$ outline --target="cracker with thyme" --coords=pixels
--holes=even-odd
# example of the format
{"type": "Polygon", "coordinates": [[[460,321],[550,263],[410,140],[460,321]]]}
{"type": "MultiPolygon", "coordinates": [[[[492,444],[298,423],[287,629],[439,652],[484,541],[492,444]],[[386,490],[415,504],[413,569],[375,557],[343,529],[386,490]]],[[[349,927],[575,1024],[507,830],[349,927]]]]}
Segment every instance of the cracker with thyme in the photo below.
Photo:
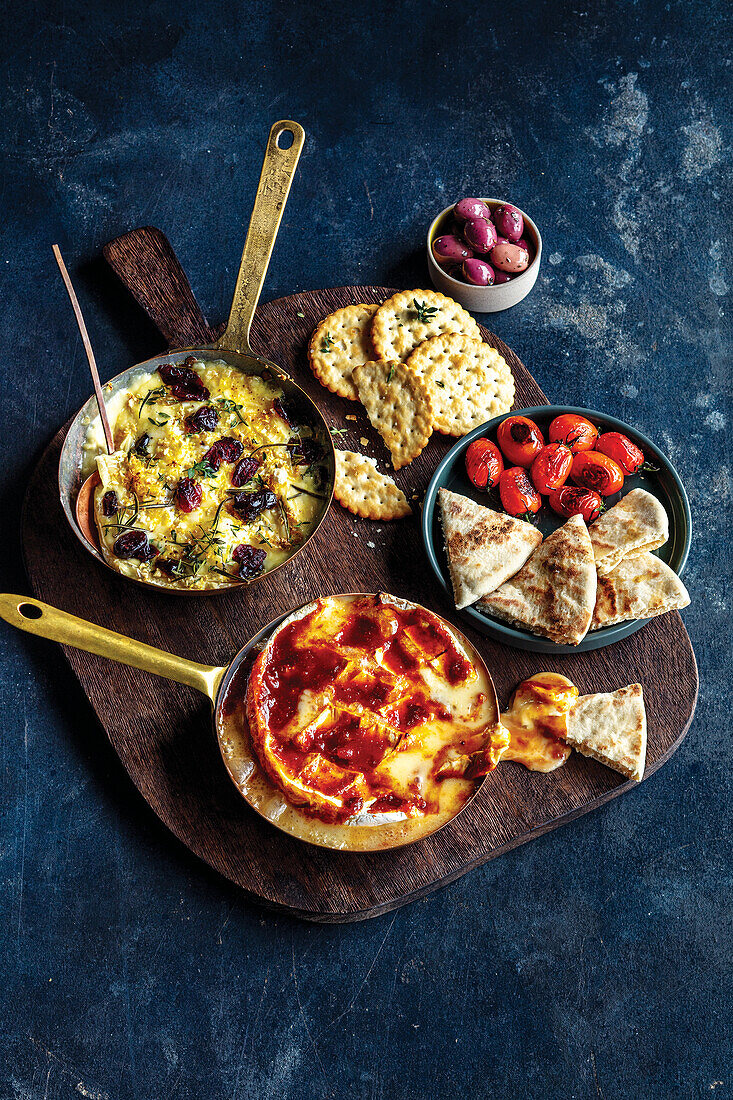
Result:
{"type": "Polygon", "coordinates": [[[357,516],[374,520],[386,521],[401,518],[411,513],[411,509],[404,494],[391,479],[377,470],[376,460],[358,453],[336,449],[336,471],[334,495],[339,504],[357,516]]]}
{"type": "Polygon", "coordinates": [[[424,448],[432,433],[433,410],[430,394],[424,381],[400,361],[386,363],[370,361],[354,369],[352,377],[357,388],[359,399],[365,408],[372,426],[379,432],[390,452],[394,469],[397,470],[410,463],[424,448]]]}
{"type": "Polygon", "coordinates": [[[353,369],[373,357],[370,335],[371,321],[379,306],[361,303],[340,308],[322,320],[313,333],[308,348],[309,363],[314,374],[323,386],[339,396],[355,401],[359,398],[350,374],[353,369]]]}
{"type": "Polygon", "coordinates": [[[480,331],[477,323],[466,310],[451,298],[432,290],[411,290],[397,293],[383,303],[374,315],[371,327],[371,338],[377,358],[385,361],[398,360],[405,361],[418,345],[431,338],[444,333],[465,333],[480,342],[480,331]]]}
{"type": "Polygon", "coordinates": [[[433,408],[433,426],[438,432],[460,437],[487,421],[510,410],[514,402],[515,386],[512,372],[503,357],[489,344],[458,333],[435,336],[418,347],[408,359],[406,366],[425,381],[430,392],[433,408]]]}

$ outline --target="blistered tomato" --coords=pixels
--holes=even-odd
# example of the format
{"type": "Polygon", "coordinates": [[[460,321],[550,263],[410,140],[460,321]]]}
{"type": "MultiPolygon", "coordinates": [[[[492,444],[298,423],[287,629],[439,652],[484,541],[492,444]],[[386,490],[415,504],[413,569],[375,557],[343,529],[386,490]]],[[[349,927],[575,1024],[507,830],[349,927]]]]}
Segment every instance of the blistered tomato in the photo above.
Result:
{"type": "Polygon", "coordinates": [[[544,439],[539,428],[531,419],[520,416],[508,416],[499,426],[497,433],[497,442],[508,461],[518,466],[529,467],[536,456],[544,445],[544,439]]]}
{"type": "Polygon", "coordinates": [[[538,512],[541,505],[541,499],[534,487],[525,469],[519,466],[515,466],[505,470],[501,475],[499,481],[499,490],[502,506],[507,513],[514,516],[522,516],[538,512]]]}
{"type": "Polygon", "coordinates": [[[500,476],[504,469],[503,459],[497,446],[487,438],[481,437],[473,441],[466,450],[465,461],[467,474],[473,485],[480,490],[490,490],[498,484],[500,476]]]}
{"type": "Polygon", "coordinates": [[[598,451],[579,452],[574,456],[570,473],[570,479],[577,485],[595,490],[603,496],[607,496],[617,492],[623,487],[624,475],[622,470],[616,462],[608,456],[598,451]]]}
{"type": "Polygon", "coordinates": [[[608,432],[600,435],[597,445],[597,450],[614,460],[626,475],[631,475],[637,473],[645,463],[645,457],[641,449],[632,442],[627,436],[617,432],[608,432]]]}
{"type": "Polygon", "coordinates": [[[569,518],[574,515],[581,515],[587,524],[593,522],[601,512],[603,505],[600,495],[594,490],[565,485],[549,493],[549,505],[559,515],[569,518]]]}
{"type": "Polygon", "coordinates": [[[569,413],[555,417],[549,427],[548,434],[551,441],[565,443],[573,453],[592,450],[595,446],[599,436],[599,431],[590,421],[578,414],[569,413]]]}
{"type": "Polygon", "coordinates": [[[554,442],[548,444],[541,449],[530,467],[530,473],[533,484],[539,493],[546,495],[563,485],[568,478],[573,462],[573,456],[570,450],[564,443],[554,442]]]}

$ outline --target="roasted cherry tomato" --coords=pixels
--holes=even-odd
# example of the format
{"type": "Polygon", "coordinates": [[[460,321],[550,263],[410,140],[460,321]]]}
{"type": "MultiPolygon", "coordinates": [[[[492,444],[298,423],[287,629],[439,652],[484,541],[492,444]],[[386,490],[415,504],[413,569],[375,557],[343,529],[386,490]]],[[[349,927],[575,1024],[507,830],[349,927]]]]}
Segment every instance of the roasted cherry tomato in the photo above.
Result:
{"type": "Polygon", "coordinates": [[[536,456],[544,445],[544,439],[538,426],[530,419],[520,416],[508,416],[499,426],[497,433],[497,442],[507,460],[515,465],[529,467],[536,456]]]}
{"type": "Polygon", "coordinates": [[[577,485],[595,490],[603,496],[607,496],[617,492],[623,487],[624,475],[619,465],[607,455],[597,451],[578,452],[574,457],[570,473],[570,479],[577,485]]]}
{"type": "Polygon", "coordinates": [[[541,500],[524,468],[516,466],[503,471],[499,480],[499,490],[502,506],[507,513],[514,516],[523,516],[540,511],[541,500]]]}
{"type": "Polygon", "coordinates": [[[565,443],[573,453],[592,450],[595,446],[599,435],[598,429],[587,419],[577,414],[570,413],[557,416],[550,424],[548,432],[550,441],[565,443]]]}
{"type": "Polygon", "coordinates": [[[504,469],[504,463],[500,452],[497,446],[487,438],[483,437],[474,440],[466,450],[465,461],[467,475],[474,486],[481,490],[490,490],[498,484],[500,476],[504,469]]]}
{"type": "Polygon", "coordinates": [[[539,493],[546,495],[563,485],[568,478],[573,462],[573,456],[570,450],[564,443],[552,442],[543,447],[533,461],[530,470],[532,482],[539,493]]]}
{"type": "Polygon", "coordinates": [[[569,518],[574,515],[581,515],[587,524],[597,519],[603,507],[603,503],[599,493],[594,490],[564,485],[549,494],[549,505],[559,515],[569,518]]]}
{"type": "Polygon", "coordinates": [[[608,432],[600,435],[597,445],[597,450],[614,460],[626,475],[631,475],[637,473],[645,463],[645,457],[641,449],[632,442],[627,436],[617,432],[608,432]]]}

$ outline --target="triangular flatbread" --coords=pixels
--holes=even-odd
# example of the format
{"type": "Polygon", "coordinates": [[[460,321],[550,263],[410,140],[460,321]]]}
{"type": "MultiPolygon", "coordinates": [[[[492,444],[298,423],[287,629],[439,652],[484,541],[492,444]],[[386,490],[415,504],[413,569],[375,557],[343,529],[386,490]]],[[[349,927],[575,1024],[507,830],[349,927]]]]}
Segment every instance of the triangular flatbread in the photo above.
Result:
{"type": "Polygon", "coordinates": [[[441,487],[437,496],[456,608],[462,609],[494,591],[509,578],[518,572],[531,553],[542,541],[542,534],[530,523],[492,510],[464,497],[441,487]]]}
{"type": "Polygon", "coordinates": [[[586,756],[593,758],[633,780],[641,780],[644,772],[647,741],[646,717],[641,684],[633,684],[611,692],[580,696],[568,715],[565,742],[586,756]]]}
{"type": "Polygon", "coordinates": [[[591,629],[596,630],[630,619],[646,619],[686,607],[690,602],[690,597],[684,585],[674,571],[658,557],[648,552],[636,556],[624,558],[614,571],[607,575],[598,577],[597,594],[591,629]]]}
{"type": "Polygon", "coordinates": [[[517,574],[479,604],[480,609],[560,644],[578,645],[590,626],[596,594],[596,571],[592,548],[587,528],[581,516],[576,515],[546,538],[517,574]]]}
{"type": "Polygon", "coordinates": [[[623,558],[656,549],[668,540],[669,530],[667,513],[662,505],[652,494],[641,488],[633,490],[594,522],[589,530],[598,572],[602,576],[611,572],[623,558]]]}

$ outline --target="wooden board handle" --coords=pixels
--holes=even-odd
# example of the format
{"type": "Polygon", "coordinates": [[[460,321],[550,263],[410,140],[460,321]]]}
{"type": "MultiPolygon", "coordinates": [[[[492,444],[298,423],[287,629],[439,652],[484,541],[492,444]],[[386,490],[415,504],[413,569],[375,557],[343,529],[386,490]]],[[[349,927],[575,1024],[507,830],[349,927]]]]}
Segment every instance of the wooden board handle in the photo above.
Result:
{"type": "Polygon", "coordinates": [[[186,276],[167,237],[157,227],[145,226],[131,231],[107,243],[103,248],[103,255],[117,275],[162,334],[171,348],[194,348],[214,343],[224,326],[210,326],[203,315],[186,276]]]}

